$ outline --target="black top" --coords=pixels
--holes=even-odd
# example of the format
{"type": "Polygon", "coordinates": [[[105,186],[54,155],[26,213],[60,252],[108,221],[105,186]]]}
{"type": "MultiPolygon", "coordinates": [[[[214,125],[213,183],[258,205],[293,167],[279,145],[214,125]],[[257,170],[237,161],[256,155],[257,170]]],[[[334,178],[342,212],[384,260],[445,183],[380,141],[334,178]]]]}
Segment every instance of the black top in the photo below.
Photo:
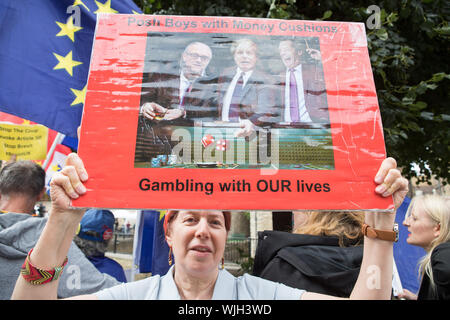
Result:
{"type": "Polygon", "coordinates": [[[424,274],[423,280],[422,280],[418,295],[418,300],[450,300],[450,242],[446,242],[437,246],[433,251],[431,255],[431,259],[432,273],[435,285],[436,286],[432,287],[430,279],[427,274],[424,274]]]}
{"type": "Polygon", "coordinates": [[[291,287],[302,289],[312,292],[320,293],[343,297],[349,297],[358,277],[363,254],[363,245],[352,246],[350,242],[348,247],[339,247],[339,241],[337,237],[294,234],[278,231],[265,231],[258,234],[258,244],[255,256],[253,275],[285,284],[291,287]]]}

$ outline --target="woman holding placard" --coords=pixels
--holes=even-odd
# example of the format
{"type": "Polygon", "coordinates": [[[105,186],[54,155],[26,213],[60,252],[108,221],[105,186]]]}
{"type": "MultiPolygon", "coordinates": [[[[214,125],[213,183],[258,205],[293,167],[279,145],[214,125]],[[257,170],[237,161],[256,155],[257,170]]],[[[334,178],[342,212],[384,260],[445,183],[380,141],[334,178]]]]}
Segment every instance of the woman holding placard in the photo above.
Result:
{"type": "MultiPolygon", "coordinates": [[[[336,297],[304,291],[249,275],[235,277],[220,267],[230,224],[230,213],[226,211],[208,210],[180,210],[169,212],[166,216],[166,239],[172,250],[175,263],[164,277],[155,276],[142,280],[121,285],[90,295],[73,297],[79,299],[267,299],[332,299],[336,297]]],[[[57,299],[56,290],[59,276],[66,263],[67,251],[85,210],[70,208],[70,200],[83,196],[86,192],[83,182],[87,182],[88,176],[81,159],[74,153],[68,157],[66,167],[53,177],[51,184],[52,209],[46,226],[35,248],[31,250],[23,266],[22,273],[17,282],[12,299],[57,299]]],[[[360,274],[350,297],[354,299],[389,299],[391,294],[392,263],[395,213],[372,212],[365,215],[365,229],[364,254],[360,274]]],[[[375,178],[376,187],[374,192],[384,197],[393,196],[396,208],[400,205],[408,190],[408,184],[397,169],[395,159],[389,158],[383,161],[375,178]]]]}

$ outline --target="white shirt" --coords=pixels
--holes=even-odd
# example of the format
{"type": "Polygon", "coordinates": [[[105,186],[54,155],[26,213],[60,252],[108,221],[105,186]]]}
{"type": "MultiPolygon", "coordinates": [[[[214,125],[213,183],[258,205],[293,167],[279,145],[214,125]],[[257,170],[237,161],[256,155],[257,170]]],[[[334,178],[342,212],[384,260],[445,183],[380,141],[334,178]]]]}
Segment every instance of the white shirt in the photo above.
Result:
{"type": "MultiPolygon", "coordinates": [[[[264,279],[246,274],[236,278],[224,269],[219,271],[219,274],[215,284],[212,299],[215,300],[299,300],[305,291],[298,289],[289,287],[283,284],[264,279]]],[[[94,293],[101,300],[180,300],[180,296],[173,278],[174,265],[167,271],[167,274],[161,277],[157,275],[138,281],[126,283],[94,293]]]]}
{"type": "MultiPolygon", "coordinates": [[[[302,67],[300,63],[298,66],[294,68],[294,74],[297,84],[297,90],[298,98],[299,106],[298,104],[299,112],[299,118],[301,122],[312,122],[312,121],[307,111],[305,104],[302,71],[302,67]]],[[[285,78],[285,100],[284,117],[284,121],[288,122],[292,122],[290,112],[290,70],[287,68],[285,78]]]]}
{"type": "Polygon", "coordinates": [[[244,72],[239,68],[237,68],[237,71],[230,84],[225,94],[222,108],[222,113],[221,115],[222,121],[229,121],[229,111],[233,93],[236,86],[236,84],[241,75],[242,72],[243,76],[243,87],[245,86],[247,82],[253,71],[253,70],[245,72],[244,72]]]}

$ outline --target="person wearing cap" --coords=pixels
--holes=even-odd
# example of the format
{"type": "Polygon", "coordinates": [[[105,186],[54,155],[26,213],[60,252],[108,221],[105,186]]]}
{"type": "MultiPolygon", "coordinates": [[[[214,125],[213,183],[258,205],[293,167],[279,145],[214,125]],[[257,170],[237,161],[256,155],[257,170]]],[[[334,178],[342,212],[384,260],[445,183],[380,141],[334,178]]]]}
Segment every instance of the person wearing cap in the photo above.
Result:
{"type": "Polygon", "coordinates": [[[80,223],[77,235],[74,239],[74,241],[92,263],[100,272],[108,274],[112,276],[121,282],[127,282],[126,276],[122,266],[116,261],[105,256],[110,240],[113,236],[113,234],[115,219],[113,213],[108,210],[101,210],[91,209],[86,211],[80,223]]]}
{"type": "MultiPolygon", "coordinates": [[[[236,278],[219,266],[223,257],[229,227],[230,215],[227,211],[209,210],[179,210],[169,212],[166,216],[166,239],[173,254],[173,265],[165,276],[156,275],[146,279],[124,284],[89,295],[75,297],[80,299],[249,299],[338,299],[338,297],[308,292],[246,274],[236,278]]],[[[83,210],[69,208],[70,200],[84,195],[87,191],[82,182],[88,181],[88,175],[81,159],[75,154],[70,154],[67,159],[65,168],[54,176],[51,183],[52,211],[48,222],[37,244],[25,262],[26,271],[18,278],[12,299],[56,298],[57,279],[46,279],[45,283],[34,284],[28,274],[43,269],[49,273],[59,275],[66,261],[67,248],[83,215],[83,210]]],[[[393,241],[379,235],[390,235],[394,227],[395,213],[371,212],[365,215],[365,229],[364,252],[360,275],[349,298],[356,299],[390,299],[393,267],[393,241]]],[[[408,183],[396,168],[395,159],[387,158],[382,163],[374,180],[376,186],[374,192],[383,197],[393,196],[395,208],[399,207],[408,191],[408,183]]]]}

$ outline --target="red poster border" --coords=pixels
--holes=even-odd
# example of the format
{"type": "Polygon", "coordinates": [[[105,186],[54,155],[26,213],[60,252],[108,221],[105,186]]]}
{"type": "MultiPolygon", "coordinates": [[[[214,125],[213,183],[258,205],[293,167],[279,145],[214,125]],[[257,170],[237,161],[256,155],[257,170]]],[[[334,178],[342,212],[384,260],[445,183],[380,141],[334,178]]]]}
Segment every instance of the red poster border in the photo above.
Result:
{"type": "Polygon", "coordinates": [[[88,193],[73,202],[73,206],[82,207],[153,209],[218,209],[241,210],[284,210],[307,209],[340,210],[391,210],[393,206],[392,198],[381,198],[374,193],[375,184],[373,180],[379,166],[386,155],[380,114],[363,25],[358,23],[307,21],[222,17],[157,16],[135,15],[102,15],[98,18],[79,145],[79,153],[84,162],[90,177],[86,185],[88,193]],[[265,34],[269,32],[216,28],[201,28],[202,21],[227,21],[232,27],[235,20],[251,25],[274,24],[271,35],[317,36],[320,41],[327,93],[335,162],[335,170],[279,170],[275,175],[261,176],[261,171],[257,169],[224,170],[217,169],[134,168],[134,154],[142,77],[147,35],[148,31],[171,32],[265,34]],[[143,191],[139,189],[139,181],[144,178],[154,181],[173,181],[177,178],[192,179],[196,182],[211,182],[215,184],[213,194],[208,195],[203,192],[143,191]],[[308,184],[329,184],[330,191],[283,192],[257,191],[253,184],[262,179],[267,181],[290,180],[294,186],[298,180],[308,184]],[[217,187],[218,182],[230,182],[244,179],[253,185],[253,192],[220,192],[217,187]],[[166,19],[172,19],[172,23],[183,26],[183,22],[196,22],[197,28],[169,26],[166,19]],[[279,27],[296,30],[305,25],[315,26],[312,30],[286,31],[279,27]],[[163,21],[160,25],[151,24],[152,19],[163,21]],[[327,25],[332,32],[320,32],[327,25]]]}

